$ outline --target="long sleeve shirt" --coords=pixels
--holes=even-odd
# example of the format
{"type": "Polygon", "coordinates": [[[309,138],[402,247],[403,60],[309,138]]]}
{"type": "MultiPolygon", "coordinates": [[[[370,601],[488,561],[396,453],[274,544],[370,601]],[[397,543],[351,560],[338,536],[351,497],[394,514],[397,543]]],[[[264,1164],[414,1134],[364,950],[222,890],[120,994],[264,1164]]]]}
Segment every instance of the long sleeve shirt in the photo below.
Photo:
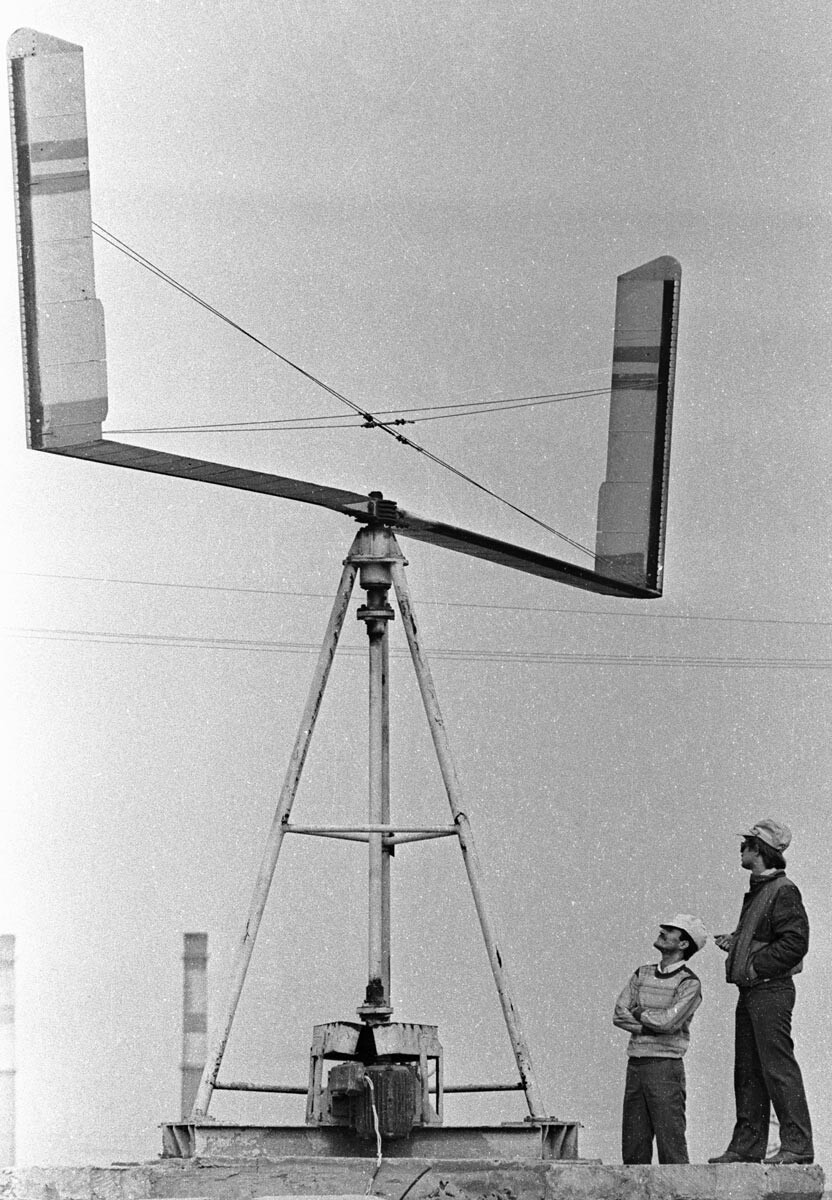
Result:
{"type": "Polygon", "coordinates": [[[697,976],[684,965],[670,973],[662,973],[656,964],[647,964],[637,969],[617,998],[612,1023],[631,1034],[627,1050],[629,1057],[663,1057],[682,1058],[689,1045],[691,1020],[702,999],[701,984],[697,976]]]}

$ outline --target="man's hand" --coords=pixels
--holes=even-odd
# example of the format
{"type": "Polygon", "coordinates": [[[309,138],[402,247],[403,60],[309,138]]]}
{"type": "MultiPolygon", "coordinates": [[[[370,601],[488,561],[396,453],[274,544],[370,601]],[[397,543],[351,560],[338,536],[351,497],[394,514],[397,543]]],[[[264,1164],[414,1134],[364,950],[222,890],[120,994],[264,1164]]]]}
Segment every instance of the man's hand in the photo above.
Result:
{"type": "Polygon", "coordinates": [[[733,944],[734,936],[733,934],[719,934],[714,936],[714,942],[717,947],[724,952],[728,952],[733,944]]]}

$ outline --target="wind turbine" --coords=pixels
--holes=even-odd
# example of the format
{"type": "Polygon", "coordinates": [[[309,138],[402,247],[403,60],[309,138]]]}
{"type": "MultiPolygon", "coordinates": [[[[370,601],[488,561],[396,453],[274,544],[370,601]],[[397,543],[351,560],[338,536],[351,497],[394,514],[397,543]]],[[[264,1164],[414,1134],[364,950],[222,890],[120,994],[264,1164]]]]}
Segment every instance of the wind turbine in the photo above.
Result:
{"type": "Polygon", "coordinates": [[[444,1085],[437,1027],[392,1021],[390,980],[390,866],[395,845],[453,836],[459,843],[517,1067],[518,1084],[467,1084],[454,1090],[523,1090],[529,1112],[526,1124],[545,1158],[577,1156],[577,1124],[550,1117],[537,1082],[497,931],[486,904],[482,874],[431,672],[421,644],[397,536],[410,538],[583,589],[619,597],[648,599],[661,597],[681,267],[672,257],[660,257],[617,277],[606,476],[599,493],[594,569],[589,569],[490,536],[409,512],[379,493],[362,494],[312,482],[162,452],[106,439],[107,391],[104,315],[95,291],[82,47],[24,28],[9,41],[28,446],[35,450],[325,506],[362,525],[349,548],[236,953],[225,1011],[216,1033],[189,1122],[166,1126],[167,1153],[194,1153],[216,1089],[307,1093],[306,1125],[318,1130],[330,1152],[357,1153],[348,1138],[378,1135],[394,1148],[442,1131],[444,1085]],[[368,984],[357,1022],[334,1022],[314,1027],[308,1087],[222,1083],[218,1075],[282,845],[287,834],[342,838],[368,844],[368,984]],[[367,595],[357,614],[367,629],[369,653],[369,802],[367,822],[350,826],[311,827],[291,823],[290,816],[355,580],[367,595]],[[388,599],[391,587],[395,593],[451,813],[449,825],[408,826],[393,820],[390,813],[388,628],[394,614],[388,599]]]}

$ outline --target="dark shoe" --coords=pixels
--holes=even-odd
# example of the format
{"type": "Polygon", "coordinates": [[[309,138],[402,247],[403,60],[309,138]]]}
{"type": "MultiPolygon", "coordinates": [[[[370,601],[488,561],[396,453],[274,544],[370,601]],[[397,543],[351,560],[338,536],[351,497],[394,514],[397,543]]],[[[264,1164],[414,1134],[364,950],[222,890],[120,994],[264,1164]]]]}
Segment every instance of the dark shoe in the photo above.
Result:
{"type": "Polygon", "coordinates": [[[718,1156],[709,1158],[708,1161],[711,1164],[759,1163],[761,1159],[742,1156],[732,1151],[728,1150],[718,1156]]]}
{"type": "Polygon", "coordinates": [[[764,1160],[765,1165],[805,1165],[812,1164],[814,1160],[812,1155],[804,1155],[786,1151],[781,1151],[764,1160]]]}

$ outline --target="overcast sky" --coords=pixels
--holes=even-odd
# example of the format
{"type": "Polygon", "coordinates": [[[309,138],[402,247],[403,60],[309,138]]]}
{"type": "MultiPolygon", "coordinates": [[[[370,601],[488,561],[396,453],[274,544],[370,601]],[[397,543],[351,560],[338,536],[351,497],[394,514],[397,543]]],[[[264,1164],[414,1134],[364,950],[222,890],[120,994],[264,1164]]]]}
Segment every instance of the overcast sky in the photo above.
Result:
{"type": "MultiPolygon", "coordinates": [[[[664,598],[644,603],[595,596],[416,543],[401,543],[436,682],[540,1084],[552,1113],[583,1122],[582,1153],[617,1162],[626,1036],[611,1026],[612,1001],[670,914],[696,912],[715,933],[733,927],[744,886],[736,834],[768,815],[794,827],[789,870],[803,891],[814,929],[794,1024],[822,1161],[832,1166],[829,879],[830,455],[830,11],[827,3],[516,0],[321,3],[47,0],[7,5],[7,32],[28,25],[85,47],[94,219],[279,351],[374,412],[600,388],[609,383],[615,276],[663,253],[679,258],[683,274],[664,598]]],[[[160,1121],[178,1117],[182,931],[209,932],[212,1015],[216,1015],[342,562],[356,527],[338,515],[278,500],[30,453],[25,449],[11,181],[6,154],[1,194],[3,412],[8,769],[0,930],[17,935],[19,1161],[40,1164],[154,1158],[160,1121]]],[[[338,402],[100,240],[96,242],[97,287],[106,309],[112,430],[341,414],[338,402]]],[[[298,839],[287,842],[222,1073],[229,1077],[302,1084],[313,1022],[353,1018],[366,984],[365,857],[359,848],[298,839]]],[[[450,1082],[514,1078],[513,1062],[458,851],[450,841],[401,848],[394,861],[393,1019],[438,1023],[450,1082]]],[[[333,427],[311,431],[134,434],[122,440],[391,496],[409,510],[560,554],[565,545],[379,432],[333,427]]],[[[606,421],[603,397],[417,424],[406,431],[438,455],[577,541],[591,541],[606,421]]],[[[364,632],[350,617],[294,813],[307,821],[363,820],[367,804],[364,632]]],[[[698,1161],[725,1148],[732,1125],[733,991],[722,982],[723,956],[710,944],[694,961],[705,991],[688,1058],[690,1151],[698,1161]]],[[[393,630],[393,812],[401,821],[445,820],[447,808],[398,621],[393,630]]],[[[221,1096],[213,1114],[301,1122],[303,1103],[221,1096]]],[[[522,1117],[521,1100],[455,1100],[449,1121],[522,1117]]]]}

